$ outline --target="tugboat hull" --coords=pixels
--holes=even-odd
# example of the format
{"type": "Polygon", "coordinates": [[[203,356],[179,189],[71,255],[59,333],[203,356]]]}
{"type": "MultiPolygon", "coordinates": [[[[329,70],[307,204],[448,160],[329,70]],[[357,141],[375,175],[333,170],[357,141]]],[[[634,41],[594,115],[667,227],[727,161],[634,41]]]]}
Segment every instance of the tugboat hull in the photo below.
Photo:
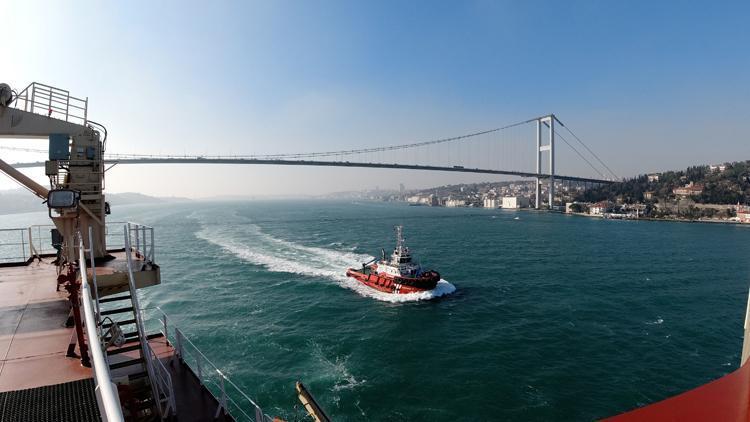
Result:
{"type": "Polygon", "coordinates": [[[350,268],[347,272],[347,276],[355,279],[361,283],[369,287],[386,293],[403,294],[422,292],[434,289],[440,279],[440,275],[435,271],[431,271],[425,272],[422,276],[413,278],[399,277],[391,277],[380,274],[365,271],[365,272],[350,268]]]}

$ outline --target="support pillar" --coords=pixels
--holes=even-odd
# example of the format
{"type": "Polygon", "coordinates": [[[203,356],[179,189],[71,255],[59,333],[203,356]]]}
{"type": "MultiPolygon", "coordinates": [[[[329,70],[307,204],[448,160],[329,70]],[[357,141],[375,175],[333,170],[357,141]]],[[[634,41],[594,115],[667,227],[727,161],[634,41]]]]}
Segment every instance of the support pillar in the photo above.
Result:
{"type": "Polygon", "coordinates": [[[550,173],[549,182],[549,207],[552,211],[554,203],[555,185],[554,186],[555,181],[554,177],[555,173],[555,165],[554,142],[554,129],[555,119],[554,115],[550,115],[549,118],[549,175],[550,173]]]}
{"type": "MultiPolygon", "coordinates": [[[[541,119],[536,121],[536,173],[540,175],[541,169],[541,119]]],[[[535,209],[540,209],[541,205],[541,181],[539,177],[535,177],[535,209]]]]}
{"type": "Polygon", "coordinates": [[[542,174],[542,153],[547,151],[549,159],[549,187],[548,191],[549,197],[548,201],[549,209],[552,209],[554,202],[554,195],[555,191],[554,184],[555,167],[554,150],[554,128],[555,116],[551,114],[537,119],[537,137],[536,160],[536,201],[535,205],[537,209],[541,209],[541,194],[540,177],[542,174]],[[546,125],[549,129],[550,133],[549,138],[549,143],[546,145],[542,145],[542,124],[546,125]]]}

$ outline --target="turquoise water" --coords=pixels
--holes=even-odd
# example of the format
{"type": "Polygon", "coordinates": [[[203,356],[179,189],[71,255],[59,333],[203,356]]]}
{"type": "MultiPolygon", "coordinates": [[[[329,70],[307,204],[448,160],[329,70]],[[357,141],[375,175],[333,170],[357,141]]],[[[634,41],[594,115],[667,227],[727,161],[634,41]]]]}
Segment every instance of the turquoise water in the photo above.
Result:
{"type": "Polygon", "coordinates": [[[144,306],[161,306],[205,352],[270,413],[295,420],[294,380],[303,380],[334,420],[428,420],[593,420],[661,399],[729,373],[738,366],[750,272],[750,227],[656,222],[612,221],[526,211],[432,208],[380,203],[275,201],[171,204],[115,208],[115,219],[130,219],[156,226],[157,260],[162,266],[163,285],[142,291],[144,306]],[[425,266],[438,270],[446,282],[436,299],[393,302],[387,295],[369,294],[342,275],[348,265],[355,265],[394,245],[393,225],[404,224],[406,241],[425,266]]]}

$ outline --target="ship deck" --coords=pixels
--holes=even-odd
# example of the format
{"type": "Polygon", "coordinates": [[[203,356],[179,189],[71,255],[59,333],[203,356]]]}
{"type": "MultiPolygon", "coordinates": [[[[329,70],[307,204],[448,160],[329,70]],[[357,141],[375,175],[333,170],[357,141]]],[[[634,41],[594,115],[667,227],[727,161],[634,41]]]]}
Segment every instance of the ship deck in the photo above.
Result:
{"type": "MultiPolygon", "coordinates": [[[[66,356],[69,344],[75,335],[74,328],[66,326],[70,310],[67,292],[63,289],[56,291],[57,281],[56,267],[51,262],[52,258],[47,258],[42,261],[26,265],[0,267],[0,395],[10,391],[30,389],[93,378],[92,369],[81,366],[79,358],[66,356]]],[[[199,383],[197,378],[189,368],[174,358],[174,350],[164,337],[150,339],[150,344],[171,374],[175,388],[176,406],[178,410],[177,421],[195,421],[212,420],[218,404],[215,398],[199,383]]],[[[124,374],[122,369],[112,371],[113,380],[124,374]]],[[[112,356],[114,361],[128,357],[125,353],[112,356]]],[[[124,253],[113,253],[118,260],[124,259],[124,253]]],[[[0,406],[0,419],[3,419],[5,408],[0,406]]],[[[218,420],[232,420],[227,418],[218,420]]]]}
{"type": "Polygon", "coordinates": [[[56,292],[56,267],[48,262],[36,262],[26,266],[6,267],[0,268],[0,358],[0,392],[38,387],[83,379],[92,377],[91,369],[80,366],[80,359],[65,357],[74,329],[66,327],[70,306],[65,289],[56,292]]]}

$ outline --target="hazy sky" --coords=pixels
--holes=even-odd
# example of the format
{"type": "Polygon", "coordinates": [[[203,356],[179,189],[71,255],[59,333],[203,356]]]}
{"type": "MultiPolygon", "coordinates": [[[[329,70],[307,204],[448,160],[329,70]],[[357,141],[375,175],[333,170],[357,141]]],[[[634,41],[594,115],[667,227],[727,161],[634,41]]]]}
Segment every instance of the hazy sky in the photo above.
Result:
{"type": "MultiPolygon", "coordinates": [[[[19,90],[34,80],[50,84],[90,98],[90,118],[108,126],[110,152],[201,154],[304,152],[407,143],[467,133],[553,112],[577,132],[620,176],[711,162],[750,159],[747,124],[750,119],[750,2],[616,1],[473,1],[459,2],[417,1],[105,2],[3,0],[3,39],[0,80],[19,90]]],[[[232,194],[311,194],[364,188],[423,187],[454,182],[492,180],[488,177],[387,170],[256,166],[161,166],[117,166],[108,173],[107,191],[140,191],[148,194],[199,197],[232,194]]],[[[46,140],[0,140],[1,145],[46,148],[46,140]]],[[[9,161],[26,161],[38,157],[0,150],[0,156],[9,161]]],[[[569,172],[583,171],[586,163],[573,161],[560,164],[569,172]]],[[[0,189],[16,186],[2,178],[0,189]]]]}

